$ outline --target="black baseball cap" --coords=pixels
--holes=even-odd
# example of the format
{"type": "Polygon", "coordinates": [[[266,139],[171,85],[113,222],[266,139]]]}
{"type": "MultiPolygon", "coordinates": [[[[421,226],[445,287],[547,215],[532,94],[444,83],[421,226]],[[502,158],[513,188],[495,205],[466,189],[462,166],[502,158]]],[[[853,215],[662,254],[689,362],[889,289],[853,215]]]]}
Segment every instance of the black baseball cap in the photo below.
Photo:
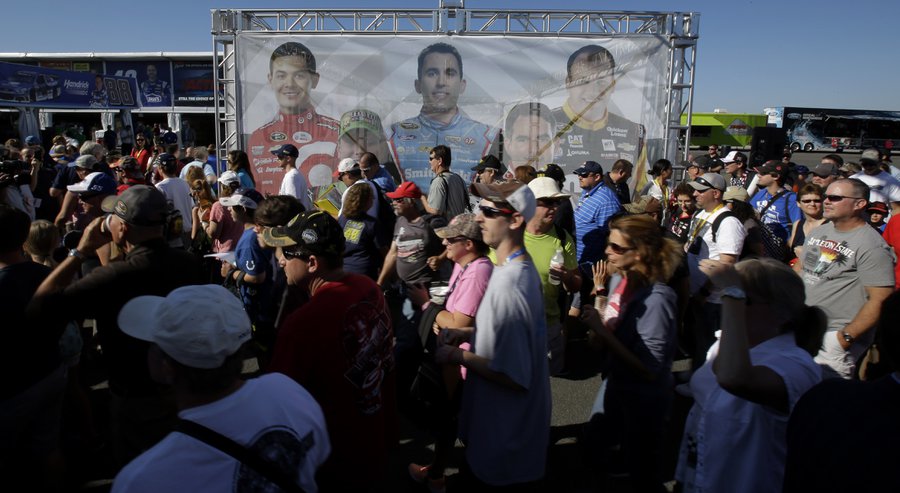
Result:
{"type": "Polygon", "coordinates": [[[271,151],[272,154],[279,157],[284,156],[290,156],[295,158],[299,156],[299,152],[297,148],[292,144],[283,144],[283,145],[272,148],[271,151]]]}
{"type": "Polygon", "coordinates": [[[501,163],[498,158],[492,155],[485,155],[476,166],[471,168],[472,171],[480,172],[488,168],[494,169],[500,171],[502,167],[501,163]]]}
{"type": "Polygon", "coordinates": [[[592,173],[603,174],[603,170],[601,165],[594,161],[585,161],[580,167],[573,171],[574,175],[583,176],[592,173]]]}
{"type": "Polygon", "coordinates": [[[284,226],[275,227],[264,230],[262,237],[264,244],[273,247],[280,247],[297,246],[298,250],[304,253],[313,255],[328,254],[342,255],[345,247],[345,239],[343,231],[339,223],[331,216],[325,212],[314,210],[300,213],[284,226]]]}

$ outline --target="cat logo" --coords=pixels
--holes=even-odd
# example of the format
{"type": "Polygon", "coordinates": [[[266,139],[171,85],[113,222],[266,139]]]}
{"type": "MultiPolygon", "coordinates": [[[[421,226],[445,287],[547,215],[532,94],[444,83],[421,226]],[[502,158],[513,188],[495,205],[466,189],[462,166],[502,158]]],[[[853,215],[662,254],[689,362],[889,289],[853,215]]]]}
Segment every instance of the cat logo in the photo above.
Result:
{"type": "Polygon", "coordinates": [[[567,141],[569,146],[574,147],[583,147],[583,135],[573,135],[569,134],[571,135],[567,135],[567,141]]]}

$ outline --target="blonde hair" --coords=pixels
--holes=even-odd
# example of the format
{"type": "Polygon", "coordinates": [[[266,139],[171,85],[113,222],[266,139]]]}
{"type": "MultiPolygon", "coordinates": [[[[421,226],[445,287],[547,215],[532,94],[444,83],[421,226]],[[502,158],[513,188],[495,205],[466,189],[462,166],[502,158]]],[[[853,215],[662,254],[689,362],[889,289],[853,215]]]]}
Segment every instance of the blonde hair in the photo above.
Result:
{"type": "Polygon", "coordinates": [[[673,275],[682,258],[683,250],[677,241],[664,237],[658,222],[649,216],[643,215],[635,215],[619,216],[610,223],[610,230],[616,229],[631,242],[640,258],[631,271],[629,279],[645,283],[667,282],[673,275]]]}
{"type": "Polygon", "coordinates": [[[53,259],[53,252],[60,244],[60,236],[58,228],[52,223],[46,220],[36,220],[31,224],[28,236],[24,245],[25,251],[31,256],[33,261],[51,267],[55,267],[56,263],[53,259]]]}
{"type": "Polygon", "coordinates": [[[353,219],[357,219],[365,217],[367,211],[370,207],[374,198],[370,187],[363,185],[354,185],[347,190],[344,205],[343,212],[346,217],[353,219]]]}

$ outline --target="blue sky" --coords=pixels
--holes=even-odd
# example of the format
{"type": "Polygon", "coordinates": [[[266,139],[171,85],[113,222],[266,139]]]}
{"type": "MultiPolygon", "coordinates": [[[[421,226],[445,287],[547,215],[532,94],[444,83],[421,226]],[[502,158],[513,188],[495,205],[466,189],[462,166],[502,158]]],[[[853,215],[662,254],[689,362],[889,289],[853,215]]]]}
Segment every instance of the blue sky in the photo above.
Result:
{"type": "MultiPolygon", "coordinates": [[[[549,6],[591,10],[699,11],[701,15],[694,111],[698,113],[724,107],[731,112],[761,113],[765,106],[802,106],[864,109],[900,110],[900,98],[894,90],[900,77],[900,64],[897,57],[898,37],[892,25],[900,16],[900,2],[893,0],[857,0],[851,3],[832,0],[710,0],[605,2],[570,0],[564,3],[529,0],[510,2],[494,0],[467,0],[466,8],[508,8],[544,10],[549,6]]],[[[116,2],[102,7],[90,3],[31,0],[4,5],[4,25],[0,32],[0,52],[210,51],[210,8],[437,8],[438,0],[420,1],[308,0],[303,2],[261,1],[154,0],[150,2],[116,2]]]]}

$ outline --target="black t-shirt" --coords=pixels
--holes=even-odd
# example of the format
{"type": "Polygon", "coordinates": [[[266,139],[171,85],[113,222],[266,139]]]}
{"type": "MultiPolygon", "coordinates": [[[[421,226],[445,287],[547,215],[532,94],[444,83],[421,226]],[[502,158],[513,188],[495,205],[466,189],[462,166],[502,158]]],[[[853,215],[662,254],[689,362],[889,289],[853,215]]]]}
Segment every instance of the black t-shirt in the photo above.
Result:
{"type": "Polygon", "coordinates": [[[119,311],[129,300],[142,295],[165,296],[177,287],[204,283],[204,276],[200,261],[187,251],[170,248],[163,239],[156,239],[136,247],[126,255],[125,260],[96,268],[82,279],[74,282],[62,291],[33,301],[29,308],[29,314],[42,323],[54,326],[64,325],[67,320],[87,318],[96,320],[98,334],[109,373],[110,388],[115,392],[131,395],[151,395],[157,390],[147,370],[146,353],[149,343],[128,336],[119,329],[117,318],[119,311]]]}
{"type": "Polygon", "coordinates": [[[59,366],[60,362],[58,341],[63,330],[52,330],[46,325],[30,323],[26,320],[25,309],[37,288],[52,270],[46,266],[28,261],[0,268],[0,308],[3,314],[2,332],[4,341],[0,347],[0,401],[17,395],[42,379],[59,366]]]}

